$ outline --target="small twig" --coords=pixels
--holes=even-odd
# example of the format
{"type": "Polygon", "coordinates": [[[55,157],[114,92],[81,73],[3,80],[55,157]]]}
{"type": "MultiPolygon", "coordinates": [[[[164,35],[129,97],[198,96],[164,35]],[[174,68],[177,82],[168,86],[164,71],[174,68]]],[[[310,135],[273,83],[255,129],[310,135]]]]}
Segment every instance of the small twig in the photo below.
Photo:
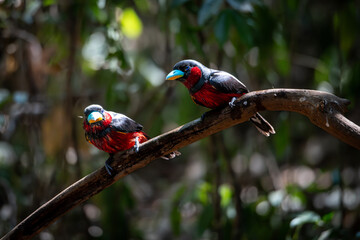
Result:
{"type": "Polygon", "coordinates": [[[115,175],[109,176],[104,167],[86,176],[63,191],[43,205],[15,227],[1,239],[28,239],[34,236],[70,210],[111,185],[121,178],[147,165],[159,157],[181,148],[210,135],[240,123],[247,121],[255,112],[264,110],[275,111],[293,111],[307,116],[313,123],[344,142],[360,150],[360,127],[343,116],[349,101],[338,97],[332,94],[320,91],[295,89],[272,89],[248,93],[235,102],[236,106],[232,108],[228,107],[207,112],[202,120],[198,119],[177,128],[169,132],[154,138],[140,145],[139,153],[131,150],[116,154],[111,166],[115,175]]]}

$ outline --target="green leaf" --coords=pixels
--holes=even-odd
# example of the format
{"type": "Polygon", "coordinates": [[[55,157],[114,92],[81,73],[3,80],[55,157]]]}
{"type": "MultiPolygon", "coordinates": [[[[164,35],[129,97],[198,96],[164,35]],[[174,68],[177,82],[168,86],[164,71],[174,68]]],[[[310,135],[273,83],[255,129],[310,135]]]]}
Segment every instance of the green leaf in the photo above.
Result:
{"type": "Polygon", "coordinates": [[[322,217],[322,221],[326,223],[330,223],[332,220],[334,216],[334,212],[329,212],[331,213],[326,214],[322,217]]]}
{"type": "Polygon", "coordinates": [[[294,228],[298,226],[301,226],[306,223],[319,223],[321,220],[320,216],[317,214],[311,211],[306,211],[295,217],[292,221],[291,219],[290,226],[292,228],[294,228]]]}
{"type": "Polygon", "coordinates": [[[42,4],[44,5],[42,6],[49,6],[54,4],[57,3],[57,0],[44,0],[42,4]]]}
{"type": "Polygon", "coordinates": [[[247,46],[252,46],[253,44],[253,34],[251,29],[248,23],[246,18],[241,15],[237,12],[236,11],[232,11],[232,25],[233,23],[237,31],[238,35],[241,39],[243,43],[247,46]]]}
{"type": "Polygon", "coordinates": [[[301,189],[296,185],[289,184],[286,188],[287,194],[294,198],[297,198],[302,204],[306,204],[306,201],[307,199],[305,195],[301,189]]]}
{"type": "Polygon", "coordinates": [[[209,228],[213,219],[214,213],[214,209],[212,205],[208,205],[204,207],[198,219],[197,226],[197,233],[198,237],[201,237],[206,229],[209,228]]]}
{"type": "Polygon", "coordinates": [[[173,196],[173,201],[180,201],[180,200],[184,195],[184,193],[186,189],[184,185],[183,185],[180,187],[179,188],[173,196]]]}
{"type": "Polygon", "coordinates": [[[179,209],[178,205],[174,205],[171,210],[170,216],[170,220],[173,233],[177,236],[180,234],[181,220],[181,213],[179,209]]]}
{"type": "Polygon", "coordinates": [[[226,184],[222,184],[219,189],[219,193],[221,198],[221,206],[223,207],[227,207],[231,203],[232,195],[232,190],[230,186],[226,184]]]}
{"type": "Polygon", "coordinates": [[[208,204],[210,202],[210,198],[209,195],[211,191],[212,185],[206,182],[204,182],[199,185],[196,191],[196,194],[200,202],[204,205],[208,204]]]}
{"type": "Polygon", "coordinates": [[[205,1],[202,6],[198,13],[198,24],[200,25],[204,25],[208,19],[209,20],[212,16],[217,15],[223,2],[223,0],[205,0],[205,1]]]}
{"type": "Polygon", "coordinates": [[[230,15],[228,11],[223,11],[219,16],[215,24],[214,30],[215,36],[221,46],[223,46],[226,41],[228,40],[229,36],[230,17],[230,15]]]}
{"type": "Polygon", "coordinates": [[[277,125],[276,130],[277,128],[276,134],[275,134],[273,139],[275,147],[277,157],[280,158],[284,157],[289,147],[290,139],[290,128],[288,118],[289,114],[286,112],[282,112],[279,116],[280,121],[277,125]]]}
{"type": "Polygon", "coordinates": [[[131,39],[135,39],[139,37],[141,35],[142,31],[142,23],[140,19],[134,10],[130,8],[126,8],[123,12],[119,18],[119,22],[123,33],[127,37],[131,39]]]}

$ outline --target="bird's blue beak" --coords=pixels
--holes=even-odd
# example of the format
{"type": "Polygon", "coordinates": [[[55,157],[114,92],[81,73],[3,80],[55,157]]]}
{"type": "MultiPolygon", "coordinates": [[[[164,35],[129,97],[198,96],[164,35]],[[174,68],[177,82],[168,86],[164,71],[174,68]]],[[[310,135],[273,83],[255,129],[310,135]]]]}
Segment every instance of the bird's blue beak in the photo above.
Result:
{"type": "Polygon", "coordinates": [[[98,122],[102,120],[103,120],[103,115],[99,112],[93,111],[95,112],[93,112],[90,114],[89,115],[87,119],[87,120],[90,124],[98,122]]]}
{"type": "Polygon", "coordinates": [[[175,80],[180,78],[184,76],[184,72],[179,70],[173,70],[173,71],[169,73],[166,77],[166,80],[175,80]]]}

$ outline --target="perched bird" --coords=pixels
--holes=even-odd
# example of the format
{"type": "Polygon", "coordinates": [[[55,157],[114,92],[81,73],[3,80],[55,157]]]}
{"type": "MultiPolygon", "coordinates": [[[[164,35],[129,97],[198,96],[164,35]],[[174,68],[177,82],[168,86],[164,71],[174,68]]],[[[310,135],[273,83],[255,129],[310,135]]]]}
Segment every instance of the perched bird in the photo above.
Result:
{"type": "MultiPolygon", "coordinates": [[[[130,118],[122,114],[104,110],[100,105],[94,104],[85,108],[84,113],[84,118],[83,127],[85,131],[85,139],[99,149],[110,154],[110,156],[105,163],[105,167],[110,176],[112,168],[110,165],[114,154],[118,152],[127,150],[134,147],[136,153],[139,149],[139,144],[145,142],[151,138],[142,131],[142,125],[141,125],[130,118]]],[[[162,157],[163,158],[169,160],[181,154],[177,151],[162,157]]]]}
{"type": "MultiPolygon", "coordinates": [[[[232,75],[223,71],[211,69],[205,66],[199,62],[194,60],[182,60],[174,65],[173,70],[167,75],[166,80],[178,80],[188,89],[192,99],[196,104],[213,109],[224,106],[228,104],[232,107],[234,106],[234,101],[241,96],[249,92],[246,86],[242,82],[232,75]]],[[[270,134],[275,134],[274,128],[258,113],[257,113],[249,119],[253,123],[254,123],[259,132],[266,136],[270,136],[270,134]]]]}

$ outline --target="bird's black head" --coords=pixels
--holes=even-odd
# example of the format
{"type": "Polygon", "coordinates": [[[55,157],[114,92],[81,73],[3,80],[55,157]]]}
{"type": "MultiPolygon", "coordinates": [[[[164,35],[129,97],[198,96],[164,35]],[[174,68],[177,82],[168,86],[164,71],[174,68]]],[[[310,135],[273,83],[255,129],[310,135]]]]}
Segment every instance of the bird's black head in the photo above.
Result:
{"type": "Polygon", "coordinates": [[[101,105],[93,104],[91,105],[90,105],[84,109],[84,115],[85,119],[89,124],[93,124],[98,123],[102,121],[103,121],[104,117],[104,110],[101,105]]]}
{"type": "Polygon", "coordinates": [[[195,67],[197,67],[201,72],[201,73],[206,69],[207,69],[204,65],[197,61],[193,60],[182,60],[174,65],[173,70],[173,71],[168,74],[166,78],[166,80],[176,80],[183,81],[187,79],[191,73],[191,70],[195,67]]]}

